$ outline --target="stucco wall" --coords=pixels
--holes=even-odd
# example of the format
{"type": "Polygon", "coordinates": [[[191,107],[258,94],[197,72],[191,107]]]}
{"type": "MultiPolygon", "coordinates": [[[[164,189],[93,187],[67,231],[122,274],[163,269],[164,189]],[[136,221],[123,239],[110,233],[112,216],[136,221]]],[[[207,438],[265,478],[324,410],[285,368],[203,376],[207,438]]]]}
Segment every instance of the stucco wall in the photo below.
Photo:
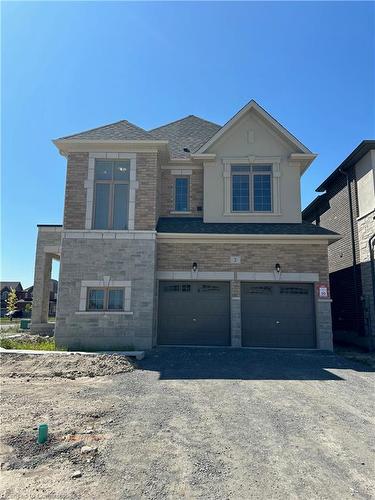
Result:
{"type": "Polygon", "coordinates": [[[358,205],[358,216],[360,217],[364,216],[375,209],[375,151],[373,150],[367,153],[355,166],[355,172],[357,183],[358,205]]]}
{"type": "Polygon", "coordinates": [[[217,159],[215,165],[204,167],[204,221],[209,222],[301,222],[300,189],[300,171],[298,167],[289,165],[287,159],[292,152],[297,152],[291,145],[287,143],[275,132],[270,130],[269,126],[259,117],[252,113],[248,113],[213,145],[209,148],[208,153],[216,153],[217,159]],[[235,214],[224,215],[224,177],[223,158],[247,157],[249,156],[264,157],[264,163],[271,163],[267,157],[280,157],[280,215],[273,215],[248,214],[244,215],[235,214]]]}

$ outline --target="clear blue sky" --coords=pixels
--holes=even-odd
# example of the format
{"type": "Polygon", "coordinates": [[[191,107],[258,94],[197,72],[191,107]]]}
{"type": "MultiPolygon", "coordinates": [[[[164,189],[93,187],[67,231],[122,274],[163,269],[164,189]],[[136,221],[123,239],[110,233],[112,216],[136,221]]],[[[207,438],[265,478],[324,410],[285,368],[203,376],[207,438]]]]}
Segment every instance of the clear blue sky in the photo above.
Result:
{"type": "Polygon", "coordinates": [[[374,46],[374,4],[357,2],[231,3],[190,3],[50,2],[30,3],[2,2],[2,83],[1,172],[2,176],[1,279],[21,280],[24,286],[32,284],[37,223],[62,223],[66,161],[53,146],[51,139],[125,118],[147,129],[192,114],[223,124],[252,97],[319,156],[302,180],[303,207],[313,199],[315,187],[364,139],[374,138],[375,51],[374,46]]]}

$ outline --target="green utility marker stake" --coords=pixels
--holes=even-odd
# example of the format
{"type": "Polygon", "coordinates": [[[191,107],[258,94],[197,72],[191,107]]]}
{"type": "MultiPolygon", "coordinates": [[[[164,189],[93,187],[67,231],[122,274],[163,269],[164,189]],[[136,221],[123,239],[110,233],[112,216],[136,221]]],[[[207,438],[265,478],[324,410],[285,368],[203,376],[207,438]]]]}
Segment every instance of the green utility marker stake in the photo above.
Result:
{"type": "Polygon", "coordinates": [[[40,424],[38,428],[38,443],[41,444],[46,442],[48,438],[48,425],[46,424],[40,424]]]}

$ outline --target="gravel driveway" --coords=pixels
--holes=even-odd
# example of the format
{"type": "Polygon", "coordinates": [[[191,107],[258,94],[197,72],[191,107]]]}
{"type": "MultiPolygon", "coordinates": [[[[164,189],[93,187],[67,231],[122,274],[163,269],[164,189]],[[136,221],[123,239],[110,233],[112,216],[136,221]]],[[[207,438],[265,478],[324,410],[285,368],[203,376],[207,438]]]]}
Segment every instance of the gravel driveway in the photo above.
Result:
{"type": "Polygon", "coordinates": [[[154,350],[139,364],[140,370],[114,376],[71,380],[47,380],[48,390],[43,394],[40,380],[31,380],[24,395],[24,380],[11,379],[12,386],[4,395],[10,399],[9,409],[17,414],[17,421],[33,423],[36,407],[52,413],[50,427],[56,426],[56,435],[65,433],[63,425],[81,427],[95,417],[93,410],[106,417],[95,430],[103,439],[98,442],[98,461],[88,465],[80,479],[71,479],[72,472],[81,466],[76,456],[65,462],[57,453],[50,463],[37,465],[31,470],[10,470],[3,473],[6,487],[3,498],[74,499],[88,498],[109,499],[266,499],[340,499],[358,498],[369,499],[374,497],[374,458],[372,454],[374,384],[375,376],[369,367],[326,352],[218,349],[193,349],[164,348],[154,350]],[[31,393],[35,399],[30,403],[31,393]]]}

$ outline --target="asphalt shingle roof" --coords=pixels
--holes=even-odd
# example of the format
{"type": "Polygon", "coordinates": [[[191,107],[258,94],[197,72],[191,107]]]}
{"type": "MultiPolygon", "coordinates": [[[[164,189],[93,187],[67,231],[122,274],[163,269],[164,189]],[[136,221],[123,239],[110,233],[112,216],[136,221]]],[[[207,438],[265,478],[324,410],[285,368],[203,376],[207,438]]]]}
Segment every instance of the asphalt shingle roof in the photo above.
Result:
{"type": "Polygon", "coordinates": [[[156,230],[161,233],[191,233],[214,234],[232,234],[277,235],[337,235],[337,233],[316,225],[307,223],[213,223],[204,223],[202,218],[191,217],[187,218],[181,217],[162,217],[159,218],[156,230]]]}
{"type": "Polygon", "coordinates": [[[22,286],[21,282],[5,281],[1,281],[0,284],[0,290],[1,290],[5,289],[3,288],[16,289],[19,285],[21,288],[22,291],[22,286]]]}
{"type": "Polygon", "coordinates": [[[185,152],[183,148],[188,148],[191,153],[195,152],[213,136],[221,127],[221,126],[190,114],[189,116],[171,123],[147,131],[133,124],[126,120],[121,121],[60,138],[60,140],[145,140],[169,140],[170,153],[172,158],[189,158],[189,152],[185,152]]]}
{"type": "Polygon", "coordinates": [[[92,129],[73,135],[63,137],[60,139],[98,140],[154,140],[155,138],[149,133],[143,129],[125,120],[120,121],[100,127],[92,129]]]}
{"type": "Polygon", "coordinates": [[[171,157],[176,158],[188,158],[190,153],[184,152],[184,148],[188,148],[191,153],[195,152],[213,136],[222,127],[219,125],[205,120],[193,115],[189,115],[189,116],[171,123],[153,129],[148,132],[158,139],[169,140],[169,145],[171,157]]]}

